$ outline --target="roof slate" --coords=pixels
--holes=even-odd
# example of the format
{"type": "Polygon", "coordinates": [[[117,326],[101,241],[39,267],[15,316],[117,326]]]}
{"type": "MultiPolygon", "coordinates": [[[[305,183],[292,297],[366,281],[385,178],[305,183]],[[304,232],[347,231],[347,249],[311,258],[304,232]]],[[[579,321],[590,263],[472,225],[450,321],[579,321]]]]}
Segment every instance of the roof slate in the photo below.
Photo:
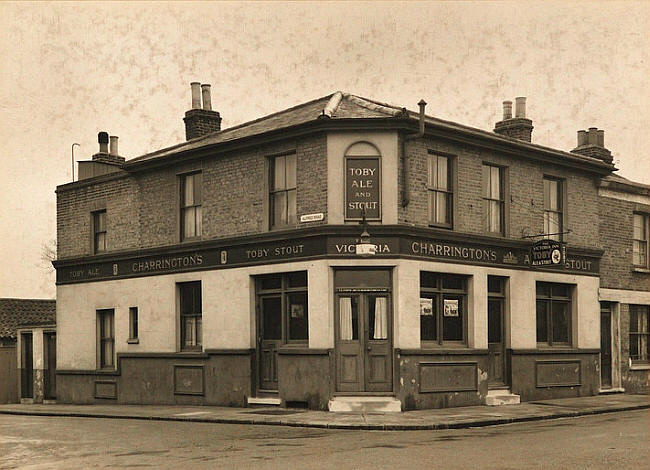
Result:
{"type": "Polygon", "coordinates": [[[17,335],[18,326],[32,324],[54,324],[56,321],[56,300],[34,299],[16,299],[4,298],[0,300],[0,338],[10,338],[15,339],[17,335]]]}

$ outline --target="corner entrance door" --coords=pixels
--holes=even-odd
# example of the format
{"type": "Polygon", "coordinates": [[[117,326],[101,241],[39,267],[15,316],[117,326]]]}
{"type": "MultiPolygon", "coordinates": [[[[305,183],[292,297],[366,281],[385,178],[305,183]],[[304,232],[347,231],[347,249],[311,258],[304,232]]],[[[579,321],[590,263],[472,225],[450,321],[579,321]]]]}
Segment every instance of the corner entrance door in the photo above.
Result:
{"type": "Polygon", "coordinates": [[[502,386],[508,384],[508,379],[506,370],[505,337],[504,305],[505,295],[505,279],[500,277],[492,276],[488,276],[488,382],[489,386],[496,387],[502,386]]]}
{"type": "Polygon", "coordinates": [[[33,340],[32,333],[23,333],[21,337],[21,398],[33,398],[33,386],[34,382],[33,365],[33,340]]]}
{"type": "Polygon", "coordinates": [[[44,399],[56,399],[56,333],[46,333],[44,335],[46,351],[46,364],[47,368],[45,372],[45,378],[44,399]]]}
{"type": "Polygon", "coordinates": [[[282,299],[280,295],[270,295],[266,296],[261,296],[259,300],[259,329],[258,333],[259,367],[259,391],[274,391],[278,390],[277,358],[279,346],[282,344],[282,299]]]}
{"type": "Polygon", "coordinates": [[[609,303],[601,302],[601,350],[600,354],[601,372],[601,388],[612,388],[612,346],[611,327],[612,323],[611,316],[611,308],[609,303]]]}
{"type": "Polygon", "coordinates": [[[378,280],[386,279],[381,284],[389,285],[390,271],[358,271],[349,271],[337,272],[336,283],[346,285],[345,280],[350,281],[360,287],[353,288],[337,288],[336,301],[336,350],[337,392],[389,392],[393,391],[392,354],[392,323],[390,290],[386,287],[361,287],[363,284],[378,285],[378,280]]]}

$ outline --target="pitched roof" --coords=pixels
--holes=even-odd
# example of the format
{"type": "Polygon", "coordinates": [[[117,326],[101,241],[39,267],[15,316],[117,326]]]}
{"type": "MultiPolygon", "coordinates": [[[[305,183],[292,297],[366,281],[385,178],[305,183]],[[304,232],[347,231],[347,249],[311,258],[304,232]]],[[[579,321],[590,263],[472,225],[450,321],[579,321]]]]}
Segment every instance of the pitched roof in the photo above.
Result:
{"type": "Polygon", "coordinates": [[[33,325],[54,324],[56,321],[56,301],[43,299],[20,299],[2,298],[0,301],[0,338],[16,338],[17,328],[22,325],[33,325]]]}
{"type": "Polygon", "coordinates": [[[612,174],[603,178],[601,182],[601,186],[606,187],[610,187],[629,192],[644,195],[650,195],[650,185],[633,181],[618,175],[612,174]]]}
{"type": "MultiPolygon", "coordinates": [[[[125,161],[125,167],[168,156],[176,153],[228,142],[281,129],[308,123],[324,117],[331,119],[382,119],[399,117],[412,121],[419,120],[419,112],[340,91],[258,119],[216,132],[212,133],[166,148],[125,161]]],[[[474,136],[530,148],[534,150],[542,151],[573,160],[608,168],[613,168],[599,159],[563,151],[505,136],[488,131],[425,115],[425,121],[428,125],[451,131],[455,131],[474,136]]]]}

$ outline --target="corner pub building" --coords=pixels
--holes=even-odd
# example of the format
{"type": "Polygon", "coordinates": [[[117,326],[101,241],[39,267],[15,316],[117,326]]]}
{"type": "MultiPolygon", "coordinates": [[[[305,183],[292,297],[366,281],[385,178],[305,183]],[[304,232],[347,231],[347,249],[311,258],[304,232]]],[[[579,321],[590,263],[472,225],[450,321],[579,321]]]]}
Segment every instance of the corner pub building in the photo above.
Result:
{"type": "Polygon", "coordinates": [[[340,92],[222,131],[220,114],[211,109],[210,86],[192,83],[192,108],[184,115],[187,142],[125,161],[117,152],[117,137],[99,133],[100,152],[79,165],[79,180],[57,187],[57,373],[58,401],[66,403],[189,404],[246,406],[261,403],[335,410],[359,409],[404,410],[504,403],[598,394],[600,386],[599,360],[600,342],[598,195],[600,181],[615,169],[603,144],[603,131],[589,129],[589,143],[568,152],[531,144],[532,121],[525,116],[525,98],[504,102],[504,115],[492,133],[427,116],[422,100],[419,113],[340,92]],[[530,247],[541,237],[561,241],[564,253],[550,265],[533,266],[530,247]]]}

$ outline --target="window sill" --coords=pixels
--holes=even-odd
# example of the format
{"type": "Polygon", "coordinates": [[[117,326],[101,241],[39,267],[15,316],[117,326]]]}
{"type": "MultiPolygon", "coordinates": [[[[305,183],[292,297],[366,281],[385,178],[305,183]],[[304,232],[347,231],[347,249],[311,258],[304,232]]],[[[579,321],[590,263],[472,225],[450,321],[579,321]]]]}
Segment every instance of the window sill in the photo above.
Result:
{"type": "Polygon", "coordinates": [[[650,364],[632,364],[629,370],[633,371],[636,370],[650,370],[650,364]]]}
{"type": "Polygon", "coordinates": [[[127,344],[139,344],[139,339],[137,338],[131,338],[127,339],[127,344]]]}
{"type": "Polygon", "coordinates": [[[650,273],[650,269],[646,268],[638,267],[632,267],[632,272],[641,273],[650,273]]]}

